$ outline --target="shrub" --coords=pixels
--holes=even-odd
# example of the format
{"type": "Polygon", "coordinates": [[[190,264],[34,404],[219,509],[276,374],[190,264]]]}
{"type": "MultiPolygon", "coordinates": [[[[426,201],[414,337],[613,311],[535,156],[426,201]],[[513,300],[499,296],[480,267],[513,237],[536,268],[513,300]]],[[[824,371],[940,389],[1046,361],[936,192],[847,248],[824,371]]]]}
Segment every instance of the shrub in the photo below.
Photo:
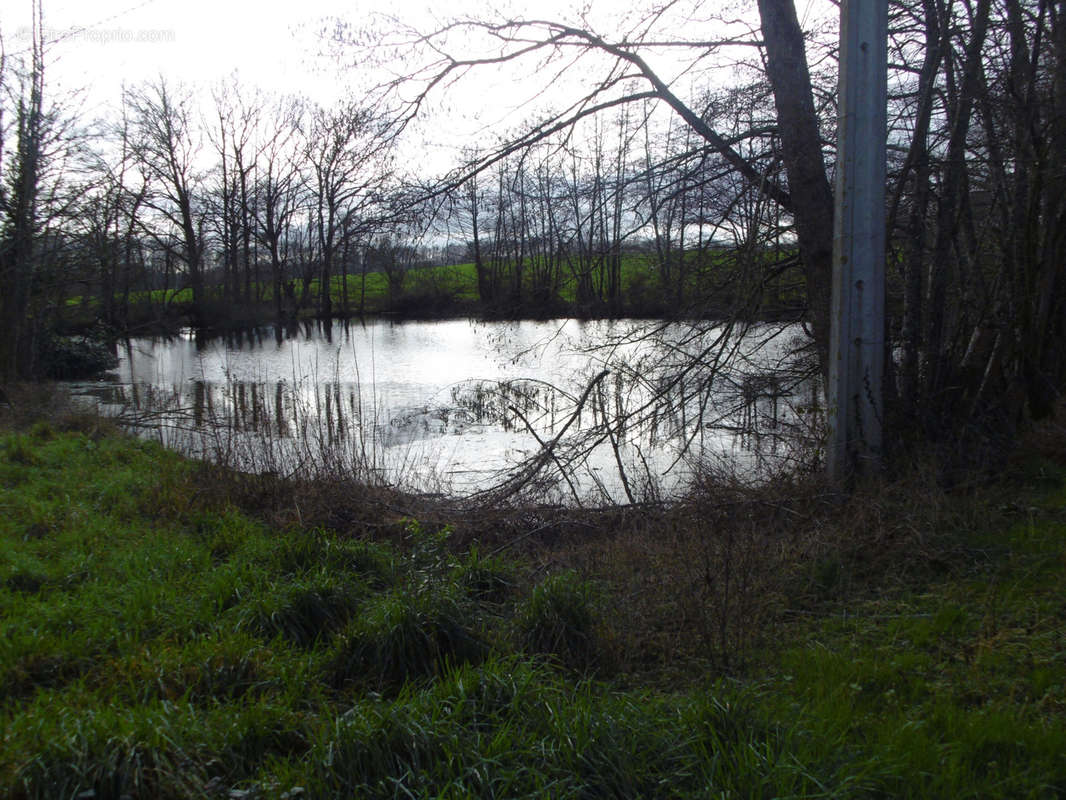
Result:
{"type": "Polygon", "coordinates": [[[110,345],[100,340],[87,337],[56,337],[49,338],[43,345],[38,355],[39,371],[44,377],[62,380],[73,380],[90,377],[117,367],[118,359],[110,345]]]}

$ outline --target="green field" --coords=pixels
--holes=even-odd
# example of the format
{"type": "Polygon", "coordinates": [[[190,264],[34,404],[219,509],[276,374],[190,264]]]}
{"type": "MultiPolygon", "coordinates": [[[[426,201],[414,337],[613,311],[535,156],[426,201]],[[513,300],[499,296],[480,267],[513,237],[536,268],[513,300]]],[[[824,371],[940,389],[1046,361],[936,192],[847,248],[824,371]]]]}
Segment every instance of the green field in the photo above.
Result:
{"type": "Polygon", "coordinates": [[[565,547],[550,552],[491,558],[454,528],[386,516],[355,499],[349,527],[334,531],[254,511],[313,504],[313,487],[283,486],[277,479],[231,476],[83,420],[26,427],[0,436],[0,793],[8,797],[354,797],[944,797],[1061,797],[1066,791],[1066,470],[1048,457],[1023,457],[1005,482],[961,501],[945,495],[941,528],[921,531],[922,552],[907,556],[929,566],[887,586],[846,555],[795,563],[797,597],[814,597],[803,614],[778,614],[772,633],[728,670],[711,666],[695,646],[632,655],[632,630],[650,627],[660,610],[643,606],[638,587],[564,569],[565,547]]]}
{"type": "MultiPolygon", "coordinates": [[[[525,264],[521,299],[514,295],[513,278],[507,268],[499,276],[499,298],[484,304],[479,296],[476,271],[472,263],[411,269],[403,275],[402,286],[390,288],[384,272],[332,277],[330,291],[333,313],[396,314],[409,317],[496,314],[512,317],[558,315],[721,316],[739,309],[746,315],[794,313],[803,306],[803,281],[795,268],[771,275],[762,267],[749,271],[738,266],[743,257],[730,251],[686,253],[684,279],[677,279],[677,264],[668,285],[653,255],[630,253],[622,255],[618,297],[608,298],[603,277],[596,273],[591,285],[596,298],[579,303],[575,277],[566,265],[557,266],[557,276],[547,296],[535,286],[531,264],[525,264]]],[[[276,314],[271,281],[252,285],[253,302],[227,301],[221,286],[207,286],[201,316],[213,325],[272,321],[276,314]]],[[[125,319],[142,323],[153,319],[191,313],[193,298],[191,288],[131,292],[125,319]]],[[[69,325],[87,327],[99,309],[99,298],[79,296],[66,300],[63,315],[69,325]]],[[[301,314],[310,317],[320,309],[320,281],[310,280],[301,314]]],[[[295,282],[296,296],[305,294],[302,281],[295,282]]],[[[116,295],[119,306],[124,297],[116,295]]]]}

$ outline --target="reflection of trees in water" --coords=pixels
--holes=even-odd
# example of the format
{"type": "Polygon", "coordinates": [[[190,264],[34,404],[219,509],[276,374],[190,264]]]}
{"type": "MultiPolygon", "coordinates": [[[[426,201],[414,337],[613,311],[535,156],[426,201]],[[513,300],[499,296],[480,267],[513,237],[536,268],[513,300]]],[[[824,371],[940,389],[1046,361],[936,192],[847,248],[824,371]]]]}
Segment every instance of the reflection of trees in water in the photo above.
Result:
{"type": "Polygon", "coordinates": [[[789,326],[751,328],[697,324],[686,327],[651,325],[589,350],[600,373],[596,378],[585,378],[584,391],[562,388],[540,381],[514,381],[458,387],[452,391],[454,401],[510,429],[527,428],[536,438],[540,448],[505,478],[494,497],[502,498],[519,483],[545,482],[545,472],[570,486],[572,495],[583,472],[609,496],[599,481],[603,462],[593,460],[597,450],[612,454],[618,479],[630,501],[637,500],[633,485],[640,485],[643,496],[657,496],[660,477],[680,467],[694,474],[723,449],[743,449],[749,458],[736,470],[749,476],[816,453],[821,427],[821,386],[813,360],[802,356],[804,341],[800,336],[777,342],[789,326]],[[554,438],[562,427],[568,429],[566,439],[554,438]]]}
{"type": "Polygon", "coordinates": [[[530,419],[550,430],[554,429],[558,417],[560,397],[565,394],[551,383],[529,379],[503,381],[475,381],[465,382],[452,387],[450,394],[453,404],[467,413],[476,424],[500,426],[505,431],[521,430],[523,426],[520,416],[530,419]]]}
{"type": "Polygon", "coordinates": [[[454,436],[461,466],[450,474],[479,473],[485,465],[463,463],[461,436],[473,432],[503,433],[506,437],[478,447],[497,446],[501,462],[505,452],[515,457],[508,469],[493,473],[497,486],[509,485],[549,494],[561,487],[575,497],[589,484],[606,498],[623,492],[631,500],[655,495],[667,474],[695,473],[708,458],[727,452],[744,460],[738,471],[750,473],[789,458],[817,435],[821,391],[808,363],[796,356],[798,341],[780,336],[788,327],[734,330],[726,326],[672,325],[629,330],[589,352],[588,373],[564,375],[548,356],[542,369],[554,379],[466,380],[437,393],[438,402],[387,408],[376,387],[351,381],[193,381],[167,386],[140,384],[115,386],[103,392],[121,420],[143,430],[158,428],[167,443],[206,457],[239,462],[243,468],[276,470],[280,459],[302,466],[343,458],[347,469],[381,469],[382,453],[454,436]]]}

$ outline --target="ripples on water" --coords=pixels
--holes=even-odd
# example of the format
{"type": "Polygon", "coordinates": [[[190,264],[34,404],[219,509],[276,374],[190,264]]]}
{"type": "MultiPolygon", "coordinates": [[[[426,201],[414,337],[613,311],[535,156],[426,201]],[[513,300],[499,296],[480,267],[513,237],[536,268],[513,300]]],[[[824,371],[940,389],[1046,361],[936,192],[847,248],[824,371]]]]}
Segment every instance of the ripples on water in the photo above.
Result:
{"type": "Polygon", "coordinates": [[[194,456],[221,460],[243,470],[288,473],[339,470],[413,490],[464,495],[497,487],[525,466],[521,488],[541,500],[596,503],[656,499],[681,492],[693,476],[710,465],[752,478],[808,447],[817,427],[819,392],[793,351],[805,341],[799,328],[761,325],[742,334],[717,326],[618,321],[485,322],[453,320],[438,322],[388,322],[306,324],[286,330],[268,327],[213,337],[189,333],[174,337],[132,339],[122,344],[116,382],[75,386],[75,392],[139,430],[194,456]]]}

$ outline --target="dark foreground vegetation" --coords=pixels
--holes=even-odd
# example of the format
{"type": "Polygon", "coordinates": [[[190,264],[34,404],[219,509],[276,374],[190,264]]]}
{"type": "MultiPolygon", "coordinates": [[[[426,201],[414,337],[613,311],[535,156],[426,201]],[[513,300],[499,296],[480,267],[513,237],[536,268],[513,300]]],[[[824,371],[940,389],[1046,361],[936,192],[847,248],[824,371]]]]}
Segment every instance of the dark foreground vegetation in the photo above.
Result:
{"type": "Polygon", "coordinates": [[[651,510],[463,509],[334,480],[300,483],[226,472],[122,435],[98,419],[54,414],[46,419],[17,419],[9,409],[0,439],[0,792],[8,797],[921,797],[1059,797],[1066,793],[1066,603],[1066,429],[1047,426],[1031,435],[996,482],[962,482],[945,492],[917,464],[843,499],[818,483],[792,482],[761,490],[709,484],[678,505],[651,510]]]}

